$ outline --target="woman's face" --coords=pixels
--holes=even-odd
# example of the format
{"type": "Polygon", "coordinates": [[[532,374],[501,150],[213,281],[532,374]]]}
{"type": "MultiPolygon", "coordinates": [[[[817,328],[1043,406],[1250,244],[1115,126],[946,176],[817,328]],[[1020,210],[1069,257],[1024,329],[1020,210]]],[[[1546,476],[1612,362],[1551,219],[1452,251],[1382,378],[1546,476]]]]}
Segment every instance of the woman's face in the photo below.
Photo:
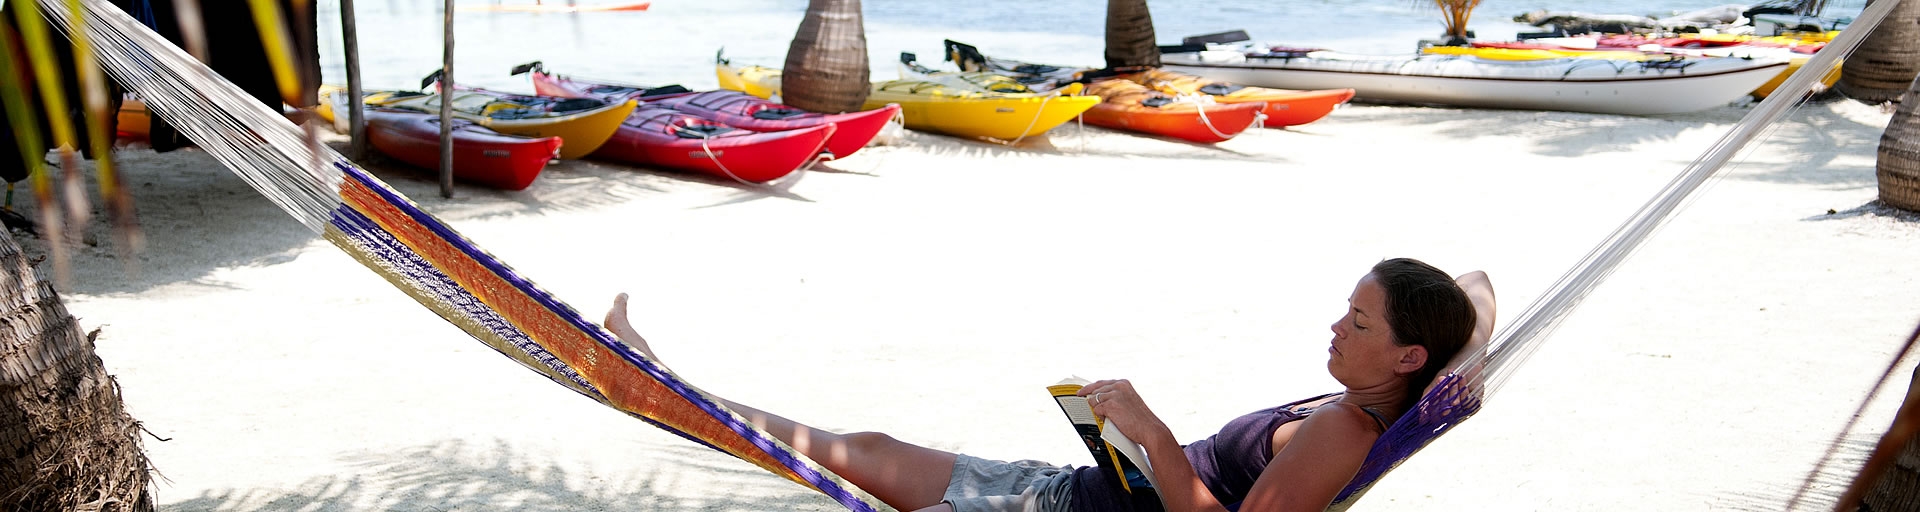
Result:
{"type": "Polygon", "coordinates": [[[1334,334],[1329,351],[1328,371],[1331,375],[1350,389],[1357,389],[1378,386],[1412,372],[1406,368],[1409,351],[1419,347],[1404,347],[1397,344],[1386,317],[1386,292],[1371,273],[1359,280],[1351,296],[1345,316],[1330,327],[1334,334]]]}

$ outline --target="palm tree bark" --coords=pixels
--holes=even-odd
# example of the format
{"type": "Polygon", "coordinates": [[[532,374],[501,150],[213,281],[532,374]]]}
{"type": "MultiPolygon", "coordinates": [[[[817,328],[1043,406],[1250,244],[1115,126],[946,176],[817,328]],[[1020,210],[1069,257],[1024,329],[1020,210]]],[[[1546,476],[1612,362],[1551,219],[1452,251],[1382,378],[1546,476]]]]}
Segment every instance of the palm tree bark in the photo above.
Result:
{"type": "Polygon", "coordinates": [[[1875,105],[1891,101],[1897,101],[1920,72],[1920,1],[1904,0],[1899,3],[1842,65],[1842,75],[1834,90],[1854,100],[1875,105]]]}
{"type": "Polygon", "coordinates": [[[1105,28],[1105,58],[1108,68],[1140,66],[1158,67],[1162,64],[1149,9],[1145,0],[1109,0],[1105,28]]]}
{"type": "Polygon", "coordinates": [[[4,230],[0,230],[0,315],[0,511],[151,511],[154,507],[148,491],[149,467],[138,438],[140,427],[125,411],[116,384],[95,353],[91,335],[85,334],[50,285],[4,230]]]}
{"type": "MultiPolygon", "coordinates": [[[[1907,210],[1920,211],[1920,112],[1920,79],[1913,79],[1905,93],[1910,100],[1900,103],[1883,134],[1878,150],[1876,169],[1880,198],[1885,204],[1907,210]]],[[[1909,2],[1920,4],[1920,0],[1905,0],[1909,2]]]]}
{"type": "Polygon", "coordinates": [[[810,0],[808,9],[791,44],[783,67],[781,91],[784,103],[804,110],[826,113],[857,111],[861,109],[870,90],[870,72],[860,0],[810,0]]]}
{"type": "MultiPolygon", "coordinates": [[[[1920,510],[1920,441],[1915,439],[1908,439],[1892,465],[1886,469],[1866,492],[1858,509],[1859,512],[1920,510]]],[[[1916,368],[1910,388],[1920,387],[1920,368],[1916,368]]]]}

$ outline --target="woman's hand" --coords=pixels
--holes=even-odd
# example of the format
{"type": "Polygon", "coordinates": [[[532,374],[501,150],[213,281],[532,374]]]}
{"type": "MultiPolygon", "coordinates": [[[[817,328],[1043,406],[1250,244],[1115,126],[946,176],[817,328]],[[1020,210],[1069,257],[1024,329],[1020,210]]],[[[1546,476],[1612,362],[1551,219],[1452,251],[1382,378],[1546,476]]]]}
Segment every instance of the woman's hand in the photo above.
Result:
{"type": "Polygon", "coordinates": [[[1151,446],[1155,441],[1172,440],[1172,434],[1162,421],[1150,410],[1127,379],[1098,381],[1085,386],[1077,394],[1087,398],[1095,414],[1110,421],[1122,433],[1136,442],[1151,446]]]}

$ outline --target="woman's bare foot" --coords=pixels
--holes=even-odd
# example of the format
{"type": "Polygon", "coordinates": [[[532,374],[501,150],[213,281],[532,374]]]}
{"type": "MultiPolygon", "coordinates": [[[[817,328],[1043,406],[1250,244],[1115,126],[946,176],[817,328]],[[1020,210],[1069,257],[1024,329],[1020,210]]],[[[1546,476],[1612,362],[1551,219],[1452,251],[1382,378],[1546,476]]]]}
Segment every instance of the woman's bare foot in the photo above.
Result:
{"type": "Polygon", "coordinates": [[[630,324],[627,314],[627,306],[628,294],[620,293],[614,298],[613,305],[606,315],[603,324],[609,331],[624,342],[640,351],[656,364],[665,365],[652,351],[649,344],[630,324]]]}

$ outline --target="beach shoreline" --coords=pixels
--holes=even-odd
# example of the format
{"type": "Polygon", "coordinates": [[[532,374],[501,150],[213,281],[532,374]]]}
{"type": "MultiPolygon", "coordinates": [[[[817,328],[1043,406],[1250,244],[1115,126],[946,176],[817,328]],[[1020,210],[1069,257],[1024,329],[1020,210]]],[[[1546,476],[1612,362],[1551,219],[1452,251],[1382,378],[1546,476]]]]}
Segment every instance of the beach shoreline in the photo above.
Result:
{"type": "MultiPolygon", "coordinates": [[[[1184,443],[1203,438],[1237,414],[1336,389],[1324,370],[1324,343],[1354,280],[1381,257],[1415,256],[1454,273],[1487,270],[1499,294],[1502,326],[1748,111],[1737,105],[1684,116],[1649,117],[1352,105],[1317,123],[1201,146],[1070,125],[1016,148],[914,132],[767,190],[694,175],[592,162],[556,163],[526,192],[496,192],[463,185],[446,200],[426,173],[375,164],[374,174],[591,319],[599,319],[616,292],[631,292],[634,322],[678,373],[705,390],[835,430],[867,430],[989,458],[1088,463],[1043,388],[1065,376],[1130,378],[1184,443]]],[[[73,260],[75,278],[58,289],[85,329],[102,328],[97,351],[121,385],[130,413],[163,441],[147,438],[163,510],[839,510],[826,498],[567,392],[468,338],[283,214],[201,152],[127,149],[119,157],[149,243],[130,274],[99,214],[73,260]]],[[[1867,409],[1855,432],[1839,431],[1917,320],[1920,219],[1875,204],[1874,152],[1888,113],[1844,101],[1810,104],[1781,122],[1587,299],[1482,412],[1383,479],[1353,510],[1780,510],[1838,436],[1851,451],[1886,428],[1905,380],[1867,409]]],[[[15,234],[28,251],[45,251],[45,241],[15,234]]],[[[1822,480],[1812,496],[1839,492],[1822,480]]]]}

